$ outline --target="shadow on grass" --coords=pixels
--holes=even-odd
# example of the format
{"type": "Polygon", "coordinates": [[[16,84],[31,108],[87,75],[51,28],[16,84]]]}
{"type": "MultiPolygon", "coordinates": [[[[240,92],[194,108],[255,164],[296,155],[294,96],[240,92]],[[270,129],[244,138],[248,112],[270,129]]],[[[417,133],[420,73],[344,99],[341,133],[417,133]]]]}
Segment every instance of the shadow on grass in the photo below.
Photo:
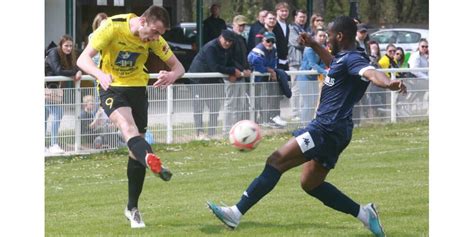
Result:
{"type": "MultiPolygon", "coordinates": [[[[288,224],[280,223],[258,222],[248,221],[244,221],[234,230],[227,227],[223,224],[203,225],[200,229],[200,231],[206,234],[222,234],[236,232],[240,231],[253,230],[258,232],[263,229],[271,229],[271,232],[277,233],[290,232],[295,231],[304,233],[306,229],[337,229],[339,230],[344,229],[344,231],[349,233],[353,229],[347,226],[337,225],[327,225],[329,224],[314,222],[316,223],[292,223],[288,224]]],[[[363,236],[368,236],[366,235],[360,235],[363,236]]]]}

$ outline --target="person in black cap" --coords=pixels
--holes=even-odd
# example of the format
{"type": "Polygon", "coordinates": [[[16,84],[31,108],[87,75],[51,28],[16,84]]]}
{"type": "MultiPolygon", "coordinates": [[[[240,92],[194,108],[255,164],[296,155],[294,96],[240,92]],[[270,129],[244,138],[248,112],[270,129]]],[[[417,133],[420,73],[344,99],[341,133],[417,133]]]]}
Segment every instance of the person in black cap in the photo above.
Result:
{"type": "Polygon", "coordinates": [[[276,83],[265,83],[268,82],[277,82],[277,76],[275,69],[276,69],[278,60],[275,46],[276,39],[274,33],[267,31],[262,34],[263,37],[261,42],[249,53],[248,58],[249,63],[254,70],[263,73],[270,73],[270,77],[259,76],[255,77],[256,86],[255,87],[257,98],[255,102],[255,108],[257,112],[257,122],[264,126],[269,126],[276,127],[280,126],[271,120],[269,113],[269,111],[272,107],[272,100],[275,100],[273,94],[280,91],[276,83]]]}
{"type": "Polygon", "coordinates": [[[368,30],[366,24],[360,23],[362,24],[357,24],[356,42],[357,46],[358,47],[362,49],[368,54],[369,54],[369,50],[368,41],[369,41],[368,30]]]}
{"type": "Polygon", "coordinates": [[[243,34],[247,21],[246,17],[242,15],[238,15],[233,18],[232,30],[235,34],[235,39],[231,48],[233,57],[232,59],[235,66],[247,76],[235,79],[234,81],[232,77],[224,78],[224,88],[225,96],[224,105],[223,134],[227,134],[229,131],[232,125],[241,120],[249,119],[250,104],[246,96],[247,85],[245,82],[250,79],[249,77],[251,73],[249,64],[247,58],[247,45],[246,40],[242,34],[243,34]]]}
{"type": "MultiPolygon", "coordinates": [[[[217,72],[229,75],[228,80],[235,80],[240,77],[245,76],[250,76],[248,72],[246,75],[233,64],[231,47],[236,39],[235,33],[229,30],[223,30],[218,38],[212,40],[203,46],[193,60],[188,72],[217,72]]],[[[194,121],[197,134],[197,139],[204,140],[209,139],[203,133],[203,110],[205,105],[208,106],[210,115],[208,135],[211,137],[215,136],[215,130],[218,124],[217,120],[219,113],[219,109],[221,105],[221,99],[224,97],[223,78],[192,78],[190,87],[193,97],[194,121]],[[215,84],[213,85],[199,85],[197,84],[215,84]]]]}

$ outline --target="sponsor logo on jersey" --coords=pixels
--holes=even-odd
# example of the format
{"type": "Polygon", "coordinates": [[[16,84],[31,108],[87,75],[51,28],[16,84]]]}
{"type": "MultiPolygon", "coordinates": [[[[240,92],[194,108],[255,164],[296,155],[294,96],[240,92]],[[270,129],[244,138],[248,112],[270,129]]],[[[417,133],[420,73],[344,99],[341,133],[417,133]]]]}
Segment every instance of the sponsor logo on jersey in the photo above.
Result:
{"type": "Polygon", "coordinates": [[[328,76],[326,76],[324,80],[324,84],[331,87],[332,86],[335,84],[335,79],[328,76]]]}
{"type": "Polygon", "coordinates": [[[124,51],[120,51],[117,56],[115,63],[116,66],[125,67],[131,67],[135,66],[136,61],[139,55],[139,53],[124,51]]]}

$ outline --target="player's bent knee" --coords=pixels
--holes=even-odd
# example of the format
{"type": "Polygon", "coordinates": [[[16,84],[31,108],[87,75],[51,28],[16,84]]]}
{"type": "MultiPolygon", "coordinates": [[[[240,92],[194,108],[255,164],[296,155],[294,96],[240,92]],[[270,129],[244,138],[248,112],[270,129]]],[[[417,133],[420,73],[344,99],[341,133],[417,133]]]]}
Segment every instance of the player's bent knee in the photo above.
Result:
{"type": "Polygon", "coordinates": [[[302,189],[306,192],[308,193],[309,192],[320,186],[324,181],[325,180],[317,180],[313,178],[309,177],[303,175],[300,180],[300,184],[302,189]]]}
{"type": "Polygon", "coordinates": [[[281,155],[278,151],[275,151],[268,157],[266,163],[272,166],[281,171],[281,160],[282,156],[281,155]]]}
{"type": "Polygon", "coordinates": [[[136,126],[134,125],[127,124],[123,124],[120,128],[121,131],[123,135],[126,139],[127,140],[133,137],[138,136],[140,135],[136,126]]]}

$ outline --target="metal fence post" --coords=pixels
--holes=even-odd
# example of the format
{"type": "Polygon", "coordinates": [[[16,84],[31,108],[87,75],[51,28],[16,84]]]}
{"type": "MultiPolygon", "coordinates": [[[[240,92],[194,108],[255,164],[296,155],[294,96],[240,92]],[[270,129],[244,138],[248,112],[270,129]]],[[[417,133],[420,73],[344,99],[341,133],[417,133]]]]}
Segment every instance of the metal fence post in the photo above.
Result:
{"type": "Polygon", "coordinates": [[[167,87],[167,113],[166,117],[167,121],[167,131],[166,142],[167,144],[171,144],[173,141],[173,128],[172,124],[173,106],[173,90],[174,86],[172,85],[171,85],[167,87]]]}
{"type": "MultiPolygon", "coordinates": [[[[395,91],[391,91],[391,123],[396,123],[397,117],[396,118],[397,110],[396,102],[397,98],[397,92],[395,91]]],[[[395,74],[397,73],[393,72],[391,74],[391,80],[395,80],[396,78],[395,74]]]]}
{"type": "Polygon", "coordinates": [[[81,145],[81,116],[80,118],[81,112],[81,93],[80,84],[81,80],[74,82],[75,100],[75,118],[76,118],[74,122],[75,126],[75,142],[74,151],[76,152],[80,151],[81,145]]]}
{"type": "Polygon", "coordinates": [[[250,109],[249,107],[250,113],[250,120],[256,122],[255,105],[255,75],[256,74],[252,73],[250,79],[250,109]]]}

